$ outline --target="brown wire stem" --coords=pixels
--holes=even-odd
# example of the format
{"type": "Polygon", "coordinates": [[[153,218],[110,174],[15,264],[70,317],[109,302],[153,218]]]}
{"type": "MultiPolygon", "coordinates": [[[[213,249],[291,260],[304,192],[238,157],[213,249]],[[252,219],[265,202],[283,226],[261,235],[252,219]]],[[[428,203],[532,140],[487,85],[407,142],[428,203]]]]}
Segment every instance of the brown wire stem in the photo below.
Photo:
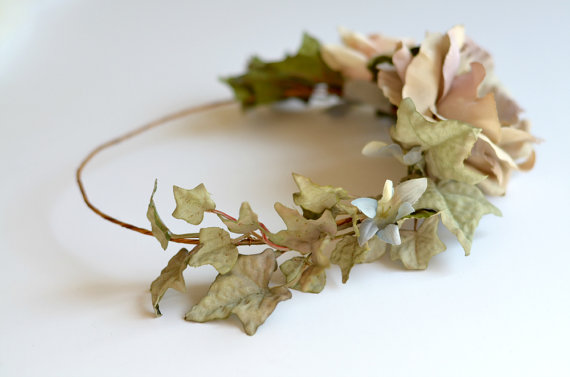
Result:
{"type": "MultiPolygon", "coordinates": [[[[102,211],[92,204],[87,195],[82,179],[82,174],[85,167],[96,155],[105,150],[152,129],[178,119],[194,114],[224,107],[236,103],[232,100],[222,100],[192,107],[167,115],[106,142],[100,145],[93,150],[83,159],[76,172],[76,180],[85,204],[95,213],[104,219],[110,222],[139,233],[152,236],[152,231],[120,220],[102,211]]],[[[199,239],[177,238],[172,238],[170,242],[189,244],[199,244],[199,239]]],[[[254,239],[243,239],[236,244],[241,245],[253,245],[266,244],[263,241],[254,239]]]]}
{"type": "MultiPolygon", "coordinates": [[[[96,214],[108,221],[130,230],[146,235],[153,236],[151,230],[133,225],[120,220],[102,211],[93,205],[88,198],[82,179],[82,174],[85,167],[96,155],[105,150],[152,129],[178,119],[198,113],[212,110],[227,106],[236,103],[232,100],[221,100],[192,107],[176,112],[153,121],[106,142],[93,149],[83,160],[76,171],[76,180],[85,204],[96,214]]],[[[236,245],[241,246],[261,245],[266,244],[281,250],[287,250],[289,249],[272,243],[267,237],[263,231],[261,235],[254,234],[258,238],[247,237],[237,240],[236,245]]],[[[171,242],[187,244],[199,244],[199,239],[191,238],[179,238],[170,239],[171,242]]],[[[212,210],[211,212],[235,221],[236,219],[222,211],[212,210]]],[[[338,221],[336,225],[342,225],[353,220],[349,218],[338,221]]],[[[264,230],[268,231],[264,225],[260,223],[264,230]]]]}

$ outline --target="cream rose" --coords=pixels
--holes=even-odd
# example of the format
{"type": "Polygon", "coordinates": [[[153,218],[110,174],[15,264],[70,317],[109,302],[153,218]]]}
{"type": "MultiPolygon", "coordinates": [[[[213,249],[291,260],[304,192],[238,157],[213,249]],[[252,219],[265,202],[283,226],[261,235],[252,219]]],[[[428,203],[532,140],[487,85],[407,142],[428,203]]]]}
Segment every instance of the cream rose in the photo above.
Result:
{"type": "Polygon", "coordinates": [[[512,170],[527,170],[533,168],[535,155],[532,144],[538,141],[529,132],[530,124],[519,117],[521,109],[508,95],[498,82],[493,73],[493,64],[490,54],[466,37],[462,26],[456,26],[444,34],[428,33],[418,52],[415,56],[407,45],[400,43],[392,55],[393,67],[379,66],[378,84],[384,94],[392,104],[398,106],[403,98],[412,98],[417,110],[427,118],[436,120],[451,119],[459,120],[483,130],[466,162],[468,166],[488,176],[479,186],[486,194],[503,196],[512,170]]]}

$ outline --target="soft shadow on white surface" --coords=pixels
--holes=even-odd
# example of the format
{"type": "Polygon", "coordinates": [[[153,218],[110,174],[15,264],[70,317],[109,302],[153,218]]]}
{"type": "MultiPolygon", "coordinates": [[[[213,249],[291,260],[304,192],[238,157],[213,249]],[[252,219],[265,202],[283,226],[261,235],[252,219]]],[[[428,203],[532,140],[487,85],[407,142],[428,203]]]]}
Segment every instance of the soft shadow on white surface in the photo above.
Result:
{"type": "MultiPolygon", "coordinates": [[[[182,120],[163,127],[101,154],[85,172],[86,190],[94,203],[108,213],[146,227],[145,214],[152,177],[159,177],[161,191],[157,202],[172,204],[171,193],[165,181],[190,187],[202,182],[224,203],[232,202],[227,212],[237,212],[242,195],[247,194],[252,205],[258,207],[260,216],[269,217],[271,226],[282,228],[282,224],[271,208],[276,198],[292,205],[290,197],[296,188],[289,173],[294,170],[322,184],[342,185],[360,194],[376,194],[383,183],[384,177],[395,179],[402,175],[401,168],[390,159],[369,159],[358,153],[367,140],[386,138],[387,123],[373,117],[371,111],[358,109],[341,118],[332,118],[318,110],[297,113],[269,110],[255,111],[242,115],[235,106],[182,120]],[[188,165],[192,165],[190,178],[184,171],[188,165]]],[[[57,280],[43,288],[50,290],[50,299],[56,306],[67,307],[78,305],[114,307],[133,316],[151,316],[147,288],[177,246],[172,246],[167,253],[161,251],[153,238],[131,232],[104,221],[88,210],[82,201],[75,183],[71,164],[59,169],[60,173],[48,176],[39,184],[29,187],[9,204],[6,216],[11,219],[6,230],[13,251],[31,268],[30,273],[44,275],[47,281],[55,274],[66,275],[68,281],[57,280]],[[21,216],[22,208],[33,208],[33,216],[21,216]],[[33,229],[33,237],[24,238],[22,229],[33,229]],[[133,299],[142,295],[147,301],[133,299]]],[[[187,295],[166,295],[163,304],[167,308],[177,305],[181,314],[205,294],[215,272],[203,269],[193,274],[187,295]]],[[[169,215],[173,208],[158,206],[166,222],[173,222],[169,215]]],[[[399,268],[387,260],[387,265],[399,268]]]]}
{"type": "MultiPolygon", "coordinates": [[[[263,219],[269,218],[268,225],[283,227],[271,206],[277,200],[292,206],[291,194],[297,190],[289,173],[295,171],[308,176],[320,184],[342,185],[358,195],[379,193],[385,177],[396,179],[402,175],[402,168],[389,159],[371,159],[360,155],[359,151],[366,141],[374,138],[385,137],[386,128],[368,112],[357,111],[341,119],[333,119],[319,111],[304,113],[286,113],[264,110],[243,115],[235,108],[213,112],[162,127],[101,155],[85,172],[85,183],[88,194],[94,204],[113,216],[147,227],[145,213],[149,195],[148,189],[156,177],[160,183],[156,201],[163,220],[177,232],[191,232],[197,229],[170,217],[173,207],[171,188],[173,184],[189,188],[203,182],[213,195],[220,209],[236,215],[241,200],[247,200],[263,219]]],[[[101,265],[106,246],[96,229],[110,226],[92,213],[79,201],[78,192],[73,181],[68,181],[67,188],[61,190],[51,214],[51,226],[58,241],[66,246],[66,250],[93,268],[101,265]],[[87,236],[91,244],[84,244],[87,236]],[[59,221],[65,218],[75,221],[59,221]]],[[[125,274],[123,265],[105,266],[108,273],[125,274]]],[[[148,244],[155,246],[156,242],[147,236],[133,234],[148,244]]],[[[130,231],[111,225],[121,232],[130,241],[133,235],[130,231]]],[[[217,217],[211,216],[205,220],[217,225],[217,217]]]]}

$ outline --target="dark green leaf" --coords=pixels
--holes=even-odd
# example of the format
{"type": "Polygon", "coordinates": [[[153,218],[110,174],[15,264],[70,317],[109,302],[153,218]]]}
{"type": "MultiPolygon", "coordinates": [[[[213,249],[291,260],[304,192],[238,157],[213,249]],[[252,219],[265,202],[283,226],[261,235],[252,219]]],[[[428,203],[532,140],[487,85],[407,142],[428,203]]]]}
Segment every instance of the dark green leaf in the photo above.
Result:
{"type": "Polygon", "coordinates": [[[287,56],[284,60],[276,62],[265,62],[255,56],[248,65],[248,70],[244,75],[222,79],[233,88],[236,99],[241,103],[243,108],[253,107],[258,105],[267,104],[293,97],[306,101],[310,98],[316,85],[322,83],[328,84],[328,91],[339,95],[342,87],[342,78],[340,74],[331,70],[323,61],[320,54],[320,43],[314,38],[305,33],[301,47],[295,55],[287,56]]]}

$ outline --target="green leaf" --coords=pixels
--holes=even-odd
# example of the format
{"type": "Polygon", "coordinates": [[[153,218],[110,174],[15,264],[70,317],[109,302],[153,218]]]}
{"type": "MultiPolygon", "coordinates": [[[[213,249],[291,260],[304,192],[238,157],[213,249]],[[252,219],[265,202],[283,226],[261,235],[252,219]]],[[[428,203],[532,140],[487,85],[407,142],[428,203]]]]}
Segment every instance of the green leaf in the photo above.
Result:
{"type": "Polygon", "coordinates": [[[255,255],[240,255],[234,267],[229,273],[218,275],[209,289],[207,295],[186,314],[185,319],[191,321],[202,322],[226,318],[233,313],[239,318],[243,325],[245,332],[249,335],[253,335],[259,327],[274,310],[278,303],[291,298],[291,292],[285,287],[281,286],[270,288],[268,286],[270,278],[276,267],[275,255],[272,249],[266,249],[263,253],[255,255]]]}
{"type": "Polygon", "coordinates": [[[188,263],[191,266],[196,267],[208,264],[214,266],[219,273],[224,274],[231,270],[235,264],[238,257],[238,250],[235,244],[232,243],[229,233],[219,227],[200,228],[200,246],[191,257],[188,263]]]}
{"type": "Polygon", "coordinates": [[[400,104],[397,114],[397,125],[391,128],[391,135],[394,140],[401,144],[404,148],[409,149],[415,146],[420,146],[424,152],[428,173],[442,180],[451,179],[472,184],[480,182],[487,177],[464,165],[464,161],[468,158],[481,130],[456,120],[447,120],[436,122],[428,121],[417,111],[413,102],[410,98],[405,98],[400,104]]]}
{"type": "Polygon", "coordinates": [[[154,187],[150,200],[147,211],[147,218],[151,224],[151,229],[152,233],[160,243],[162,248],[166,249],[171,238],[171,234],[169,230],[166,226],[162,221],[158,214],[154,201],[154,195],[157,189],[157,180],[155,180],[154,187]]]}
{"type": "Polygon", "coordinates": [[[316,85],[320,83],[328,83],[328,89],[330,93],[340,94],[343,82],[342,77],[339,73],[332,70],[325,64],[320,54],[320,43],[314,38],[305,33],[301,46],[296,55],[288,56],[283,60],[276,62],[265,62],[256,57],[251,60],[246,73],[240,76],[232,77],[222,80],[232,87],[237,100],[241,102],[243,108],[247,108],[259,105],[271,103],[293,97],[308,101],[316,85]]]}
{"type": "Polygon", "coordinates": [[[417,231],[405,230],[400,231],[401,241],[401,245],[390,245],[390,253],[392,261],[400,259],[406,268],[411,269],[423,269],[427,268],[429,260],[435,255],[446,250],[446,245],[438,238],[438,230],[439,220],[438,216],[432,216],[424,220],[417,231]]]}
{"type": "Polygon", "coordinates": [[[300,215],[298,211],[287,207],[279,203],[275,203],[275,209],[287,227],[287,230],[282,230],[275,234],[269,234],[269,239],[274,243],[300,252],[304,254],[319,250],[323,237],[336,235],[337,225],[330,211],[326,210],[320,218],[316,220],[309,220],[300,215]]]}
{"type": "Polygon", "coordinates": [[[159,303],[166,291],[170,288],[183,292],[186,290],[185,283],[183,276],[183,272],[187,267],[190,254],[187,249],[183,248],[177,254],[172,257],[157,279],[152,282],[150,287],[153,307],[157,316],[161,316],[162,315],[159,309],[159,303]]]}
{"type": "Polygon", "coordinates": [[[386,251],[388,245],[377,237],[371,238],[368,243],[362,246],[359,246],[358,241],[358,237],[354,236],[344,236],[337,244],[331,255],[331,262],[338,265],[340,267],[342,274],[342,282],[346,283],[349,277],[350,272],[355,264],[368,263],[378,259],[382,257],[386,251]]]}
{"type": "Polygon", "coordinates": [[[334,208],[339,202],[341,200],[349,199],[348,193],[343,189],[330,186],[321,186],[312,182],[309,178],[293,173],[294,180],[300,191],[293,194],[294,202],[306,211],[317,215],[317,219],[325,210],[334,208]]]}
{"type": "Polygon", "coordinates": [[[423,219],[428,218],[433,216],[438,213],[437,212],[433,210],[427,209],[421,209],[401,218],[404,220],[407,219],[423,219]]]}
{"type": "Polygon", "coordinates": [[[460,182],[452,181],[445,181],[436,185],[429,179],[427,189],[421,198],[414,204],[414,208],[421,209],[430,209],[440,212],[442,223],[455,235],[465,251],[466,256],[470,254],[471,246],[475,230],[482,216],[486,214],[493,214],[497,216],[501,216],[500,210],[487,201],[483,193],[475,186],[460,182]]]}
{"type": "Polygon", "coordinates": [[[173,217],[184,220],[193,225],[199,225],[203,219],[204,211],[215,210],[215,204],[210,197],[210,195],[203,184],[201,184],[190,190],[184,189],[177,186],[173,186],[173,190],[176,203],[176,207],[172,215],[173,217]]]}
{"type": "Polygon", "coordinates": [[[280,265],[280,269],[286,278],[287,286],[303,292],[314,293],[319,293],[323,290],[326,283],[326,274],[325,267],[313,264],[310,259],[310,255],[306,257],[294,257],[286,261],[280,265]]]}
{"type": "Polygon", "coordinates": [[[248,202],[242,202],[239,213],[239,217],[237,221],[228,220],[224,216],[219,215],[220,220],[226,225],[231,232],[240,234],[244,234],[252,232],[259,229],[258,216],[252,210],[248,202]]]}

